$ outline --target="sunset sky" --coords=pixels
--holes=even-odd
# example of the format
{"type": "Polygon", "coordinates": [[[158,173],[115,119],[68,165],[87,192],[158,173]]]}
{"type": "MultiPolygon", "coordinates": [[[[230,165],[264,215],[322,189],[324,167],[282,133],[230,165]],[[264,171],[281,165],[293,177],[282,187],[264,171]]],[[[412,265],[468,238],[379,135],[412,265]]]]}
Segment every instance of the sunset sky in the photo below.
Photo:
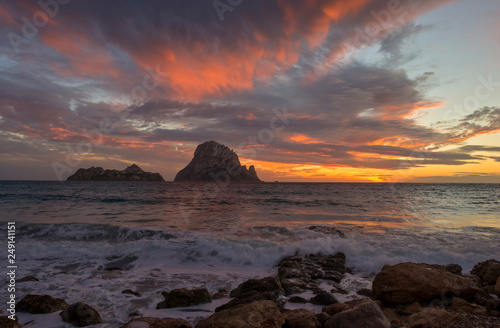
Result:
{"type": "Polygon", "coordinates": [[[254,164],[261,179],[268,181],[328,181],[485,182],[500,182],[500,2],[496,0],[383,0],[255,0],[111,1],[45,0],[39,1],[0,1],[0,179],[56,180],[67,177],[81,167],[99,166],[122,169],[134,162],[147,171],[160,172],[168,181],[191,160],[196,145],[211,139],[235,149],[243,164],[254,164]]]}

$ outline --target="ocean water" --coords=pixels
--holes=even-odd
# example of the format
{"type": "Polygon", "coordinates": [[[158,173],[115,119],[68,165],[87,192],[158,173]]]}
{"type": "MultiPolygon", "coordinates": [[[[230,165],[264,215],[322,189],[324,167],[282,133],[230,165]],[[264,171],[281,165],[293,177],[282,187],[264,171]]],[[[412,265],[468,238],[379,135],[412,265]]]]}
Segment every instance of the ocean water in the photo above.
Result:
{"type": "MultiPolygon", "coordinates": [[[[156,310],[156,304],[164,299],[160,292],[178,288],[207,287],[212,294],[220,289],[230,290],[245,280],[277,274],[277,265],[284,256],[295,255],[345,253],[347,265],[354,270],[343,279],[342,286],[350,294],[337,296],[343,300],[353,297],[358,289],[371,286],[371,280],[383,265],[409,261],[444,264],[457,263],[467,272],[479,261],[500,257],[500,186],[496,184],[400,184],[294,183],[239,184],[99,182],[5,182],[0,182],[1,235],[6,246],[7,221],[16,221],[16,253],[18,278],[29,275],[37,277],[41,281],[17,283],[16,288],[17,301],[29,293],[50,295],[63,298],[69,303],[84,302],[98,309],[105,322],[97,327],[117,327],[129,320],[128,313],[135,312],[156,317],[182,317],[194,322],[209,314],[215,307],[229,301],[224,299],[196,307],[197,311],[181,309],[156,310]],[[345,238],[327,231],[309,230],[311,226],[335,227],[344,233],[345,238]],[[121,293],[126,288],[142,293],[140,297],[121,293]],[[105,270],[111,267],[119,267],[124,270],[105,270]]],[[[17,314],[26,327],[65,327],[57,313],[46,315],[17,314]]],[[[8,300],[7,287],[0,289],[0,300],[8,300]]],[[[5,266],[8,260],[5,246],[5,266]]]]}

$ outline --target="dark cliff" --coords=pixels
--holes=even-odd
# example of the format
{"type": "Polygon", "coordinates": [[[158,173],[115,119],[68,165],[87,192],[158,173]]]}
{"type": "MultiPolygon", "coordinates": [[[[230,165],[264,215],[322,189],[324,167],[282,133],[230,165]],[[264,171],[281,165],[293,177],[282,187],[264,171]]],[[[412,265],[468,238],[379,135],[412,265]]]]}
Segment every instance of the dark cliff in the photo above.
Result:
{"type": "Polygon", "coordinates": [[[247,169],[246,166],[242,166],[237,155],[234,151],[227,147],[214,141],[209,141],[197,146],[192,160],[186,167],[177,173],[174,181],[211,181],[215,180],[228,181],[251,181],[258,182],[262,181],[258,177],[253,165],[247,169]]]}
{"type": "Polygon", "coordinates": [[[144,172],[140,167],[134,164],[124,170],[106,169],[106,170],[101,167],[93,167],[86,169],[81,168],[74,174],[67,178],[67,181],[164,181],[163,177],[158,173],[144,172]]]}

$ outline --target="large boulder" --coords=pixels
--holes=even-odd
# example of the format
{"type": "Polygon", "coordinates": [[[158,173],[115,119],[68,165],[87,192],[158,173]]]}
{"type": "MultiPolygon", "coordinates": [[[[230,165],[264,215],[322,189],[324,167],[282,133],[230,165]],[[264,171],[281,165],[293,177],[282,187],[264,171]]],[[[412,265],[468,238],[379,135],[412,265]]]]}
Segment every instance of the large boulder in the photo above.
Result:
{"type": "Polygon", "coordinates": [[[321,324],[314,313],[308,310],[304,309],[299,309],[295,310],[291,310],[284,313],[285,322],[282,328],[322,328],[321,324]]]}
{"type": "Polygon", "coordinates": [[[375,298],[387,303],[398,304],[403,304],[430,300],[441,297],[459,296],[466,299],[473,297],[480,292],[480,288],[469,279],[440,268],[434,268],[426,264],[406,263],[401,263],[393,266],[385,265],[381,272],[377,274],[373,282],[373,290],[375,298]]]}
{"type": "Polygon", "coordinates": [[[363,299],[347,309],[332,316],[325,324],[324,328],[361,328],[359,327],[368,328],[390,328],[391,325],[389,321],[384,315],[379,306],[373,301],[369,299],[363,299]]]}
{"type": "Polygon", "coordinates": [[[222,180],[223,182],[232,181],[249,181],[258,182],[260,181],[253,165],[247,169],[246,166],[242,166],[237,155],[234,151],[227,147],[214,141],[209,141],[202,144],[198,145],[194,153],[194,156],[190,163],[176,175],[174,181],[213,181],[222,180]]]}
{"type": "Polygon", "coordinates": [[[195,327],[196,328],[270,328],[281,328],[285,321],[276,304],[271,301],[264,300],[236,306],[213,314],[207,318],[201,320],[195,327]]]}
{"type": "Polygon", "coordinates": [[[20,300],[16,306],[16,310],[20,312],[27,312],[33,314],[42,314],[51,313],[65,309],[70,305],[62,299],[52,297],[48,295],[41,295],[27,294],[24,298],[20,300]]]}
{"type": "Polygon", "coordinates": [[[410,316],[409,321],[410,328],[434,328],[453,323],[458,320],[458,316],[450,313],[445,310],[437,309],[428,307],[421,311],[410,316]]]}
{"type": "Polygon", "coordinates": [[[186,307],[203,303],[211,303],[212,300],[210,294],[206,288],[200,288],[198,289],[189,290],[185,289],[176,289],[169,292],[162,292],[163,297],[164,295],[165,300],[157,304],[157,309],[161,309],[179,307],[186,307]]]}
{"type": "Polygon", "coordinates": [[[119,328],[192,328],[192,325],[187,321],[183,319],[173,318],[161,318],[145,317],[134,319],[119,328]]]}
{"type": "Polygon", "coordinates": [[[277,297],[275,293],[271,292],[266,292],[260,293],[256,291],[253,291],[245,293],[238,298],[235,298],[228,302],[216,308],[215,311],[216,312],[222,311],[238,305],[251,303],[256,301],[263,300],[267,300],[275,302],[277,301],[277,297]]]}
{"type": "Polygon", "coordinates": [[[474,274],[480,277],[483,283],[489,285],[495,285],[496,281],[500,276],[500,262],[494,259],[491,259],[486,261],[476,264],[471,271],[471,274],[474,274]]]}
{"type": "Polygon", "coordinates": [[[63,311],[60,314],[63,320],[64,321],[76,327],[84,327],[97,324],[102,323],[101,315],[93,308],[85,303],[77,302],[69,306],[63,311]]]}

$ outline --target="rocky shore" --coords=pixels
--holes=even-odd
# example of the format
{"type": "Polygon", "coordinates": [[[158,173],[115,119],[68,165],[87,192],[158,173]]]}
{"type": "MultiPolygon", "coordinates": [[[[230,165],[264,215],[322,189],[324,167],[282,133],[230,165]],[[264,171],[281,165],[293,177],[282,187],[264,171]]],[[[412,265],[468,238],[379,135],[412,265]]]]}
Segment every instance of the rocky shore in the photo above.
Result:
{"type": "MultiPolygon", "coordinates": [[[[247,280],[230,291],[221,290],[209,292],[206,288],[188,289],[176,289],[162,292],[163,300],[156,305],[157,310],[181,307],[191,307],[225,298],[231,298],[228,302],[217,307],[214,312],[192,322],[177,318],[159,318],[143,316],[136,312],[130,314],[130,321],[126,323],[116,323],[116,327],[127,328],[147,327],[152,328],[274,328],[403,328],[445,328],[500,327],[500,262],[493,259],[476,264],[469,274],[463,274],[461,266],[454,264],[442,265],[419,263],[403,263],[385,266],[375,275],[371,289],[360,289],[355,297],[342,303],[334,294],[346,294],[339,283],[353,270],[346,267],[344,254],[338,253],[333,255],[321,255],[313,254],[303,257],[298,256],[286,257],[280,261],[276,276],[247,280]],[[312,311],[310,306],[315,306],[316,311],[312,311]]],[[[76,327],[97,325],[103,322],[98,310],[91,306],[80,302],[69,304],[63,300],[46,295],[26,295],[16,306],[17,312],[27,312],[33,314],[45,314],[60,311],[60,320],[76,327]]],[[[1,327],[22,327],[18,323],[3,316],[0,320],[1,327]]],[[[129,289],[122,292],[140,297],[139,293],[129,289]]]]}

